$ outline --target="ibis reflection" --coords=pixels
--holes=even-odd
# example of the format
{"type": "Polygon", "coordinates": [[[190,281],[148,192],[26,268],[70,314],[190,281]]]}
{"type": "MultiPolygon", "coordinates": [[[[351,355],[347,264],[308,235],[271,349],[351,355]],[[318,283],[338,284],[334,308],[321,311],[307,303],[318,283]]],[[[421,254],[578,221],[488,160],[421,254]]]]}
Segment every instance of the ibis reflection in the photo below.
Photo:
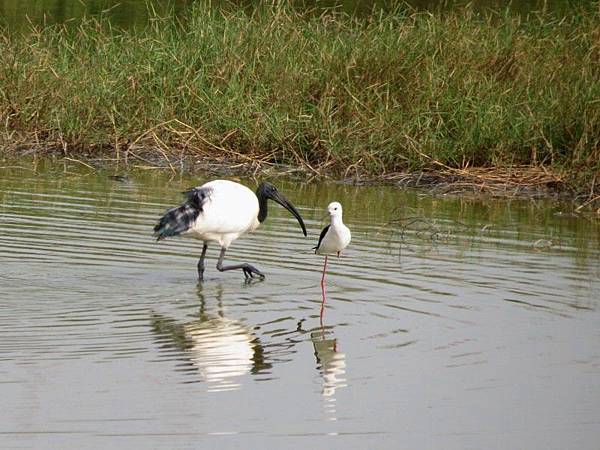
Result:
{"type": "Polygon", "coordinates": [[[254,335],[250,328],[240,321],[224,317],[221,298],[222,290],[218,290],[217,295],[218,314],[211,315],[206,312],[205,298],[201,292],[198,293],[200,300],[200,309],[197,319],[184,323],[178,323],[173,319],[157,314],[152,315],[152,325],[155,332],[162,337],[163,348],[177,348],[178,354],[186,363],[185,370],[199,374],[200,380],[205,382],[210,392],[234,390],[239,389],[242,384],[242,376],[249,374],[256,374],[271,367],[265,362],[263,347],[258,337],[254,335]]]}
{"type": "Polygon", "coordinates": [[[335,390],[346,386],[346,356],[338,349],[338,339],[333,336],[334,328],[323,324],[323,313],[319,324],[316,328],[302,329],[308,319],[297,321],[289,317],[251,325],[225,316],[222,297],[224,290],[220,287],[213,291],[215,298],[206,298],[201,286],[197,292],[200,303],[199,310],[191,320],[181,321],[163,314],[153,312],[151,318],[152,325],[162,356],[179,360],[178,369],[194,377],[189,381],[206,383],[208,392],[228,391],[240,389],[243,383],[248,381],[247,375],[271,374],[273,365],[293,362],[295,353],[304,349],[309,336],[316,361],[316,368],[322,385],[321,392],[327,410],[335,417],[335,390]],[[288,329],[281,327],[286,322],[294,326],[288,329]]]}

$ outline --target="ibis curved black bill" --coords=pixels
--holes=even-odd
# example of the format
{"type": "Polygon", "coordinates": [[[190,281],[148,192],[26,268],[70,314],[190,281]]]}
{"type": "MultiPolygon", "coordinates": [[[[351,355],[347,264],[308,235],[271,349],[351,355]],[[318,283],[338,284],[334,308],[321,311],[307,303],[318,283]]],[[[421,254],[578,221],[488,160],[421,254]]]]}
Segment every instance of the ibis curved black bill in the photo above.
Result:
{"type": "Polygon", "coordinates": [[[281,194],[276,190],[270,193],[269,198],[276,202],[288,210],[298,221],[302,229],[304,235],[306,238],[307,234],[305,225],[302,218],[297,210],[292,203],[287,200],[287,199],[281,194]]]}

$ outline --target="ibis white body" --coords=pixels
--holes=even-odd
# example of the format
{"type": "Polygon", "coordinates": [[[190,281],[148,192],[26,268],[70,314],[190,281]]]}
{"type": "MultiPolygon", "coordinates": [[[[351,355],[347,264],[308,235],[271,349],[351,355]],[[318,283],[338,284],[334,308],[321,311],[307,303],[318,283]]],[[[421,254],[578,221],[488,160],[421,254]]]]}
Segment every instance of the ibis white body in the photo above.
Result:
{"type": "Polygon", "coordinates": [[[351,240],[351,233],[348,227],[342,222],[342,213],[343,213],[341,204],[337,202],[333,202],[328,205],[327,210],[331,220],[330,224],[323,229],[315,253],[321,255],[338,254],[348,246],[351,240]]]}
{"type": "Polygon", "coordinates": [[[217,242],[222,249],[216,266],[219,271],[241,269],[247,279],[255,275],[264,276],[259,270],[247,263],[225,266],[223,264],[225,252],[232,242],[241,236],[256,229],[267,218],[267,200],[272,200],[284,207],[297,219],[306,237],[306,230],[303,220],[294,206],[270,183],[262,182],[255,193],[240,183],[224,180],[214,180],[185,192],[186,200],[182,205],[168,210],[153,229],[158,240],[180,235],[195,238],[203,241],[202,253],[198,262],[198,278],[203,281],[204,261],[209,242],[217,242]]]}
{"type": "Polygon", "coordinates": [[[258,199],[254,192],[245,186],[228,180],[214,180],[199,187],[198,189],[206,190],[209,194],[203,204],[202,212],[187,231],[181,235],[191,237],[207,242],[218,242],[222,248],[228,248],[232,242],[242,235],[257,229],[260,224],[258,219],[259,209],[258,199]]]}

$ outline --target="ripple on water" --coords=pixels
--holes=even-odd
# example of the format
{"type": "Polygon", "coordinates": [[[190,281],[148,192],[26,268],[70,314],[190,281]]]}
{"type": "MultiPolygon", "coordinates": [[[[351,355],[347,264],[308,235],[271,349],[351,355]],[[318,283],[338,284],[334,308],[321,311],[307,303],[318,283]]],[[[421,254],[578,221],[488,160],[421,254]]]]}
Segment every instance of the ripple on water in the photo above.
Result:
{"type": "MultiPolygon", "coordinates": [[[[579,431],[589,432],[600,402],[594,390],[600,369],[597,326],[600,254],[594,225],[575,221],[554,227],[553,216],[543,220],[520,204],[476,207],[459,199],[434,199],[388,188],[333,186],[295,188],[282,181],[282,189],[300,208],[310,233],[305,240],[295,220],[279,207],[272,208],[268,221],[254,234],[234,243],[226,255],[230,261],[253,261],[268,274],[267,281],[244,284],[241,274],[217,272],[214,266],[219,249],[211,245],[205,283],[196,286],[196,263],[201,247],[198,242],[177,239],[156,243],[151,228],[163,210],[179,201],[179,192],[198,180],[170,180],[132,173],[133,184],[116,183],[98,174],[80,178],[11,176],[0,179],[0,261],[0,358],[10,389],[2,416],[10,430],[32,429],[23,417],[58,429],[57,424],[76,423],[79,416],[98,433],[118,433],[131,426],[142,437],[149,431],[177,435],[193,429],[200,435],[236,428],[234,433],[267,433],[265,417],[285,436],[343,434],[360,428],[362,435],[401,434],[410,447],[421,448],[423,432],[444,446],[452,430],[467,430],[483,448],[500,434],[531,445],[541,429],[556,429],[573,416],[579,431]],[[334,199],[343,203],[354,240],[341,259],[331,258],[324,318],[320,318],[322,258],[313,254],[325,204],[334,199]],[[398,210],[422,211],[434,214],[414,230],[392,223],[398,210]],[[124,423],[106,421],[117,410],[126,411],[124,423]],[[519,413],[524,427],[508,420],[519,413]],[[541,240],[560,244],[540,247],[541,240]],[[514,207],[520,214],[503,214],[514,207]],[[494,405],[483,411],[478,404],[494,405]],[[234,413],[238,428],[230,424],[234,413]]],[[[86,431],[74,424],[73,433],[86,431]]]]}

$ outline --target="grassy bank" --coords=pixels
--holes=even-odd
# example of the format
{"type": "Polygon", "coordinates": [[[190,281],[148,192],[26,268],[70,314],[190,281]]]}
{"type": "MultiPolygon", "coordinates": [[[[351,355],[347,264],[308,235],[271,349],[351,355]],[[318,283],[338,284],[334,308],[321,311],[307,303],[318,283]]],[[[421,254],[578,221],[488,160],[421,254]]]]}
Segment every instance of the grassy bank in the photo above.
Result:
{"type": "Polygon", "coordinates": [[[443,14],[420,14],[401,9],[360,19],[333,14],[300,14],[281,4],[250,13],[238,11],[221,12],[198,6],[183,24],[156,18],[145,31],[121,32],[100,21],[86,21],[74,30],[53,27],[36,30],[25,36],[13,36],[6,30],[0,31],[0,140],[11,149],[34,145],[49,146],[73,155],[100,149],[122,159],[144,147],[166,157],[188,155],[234,156],[301,166],[310,171],[337,176],[385,176],[391,173],[426,170],[459,171],[469,167],[545,166],[560,184],[581,192],[599,190],[594,181],[600,170],[600,14],[598,4],[564,18],[541,14],[525,20],[502,12],[483,18],[466,9],[443,14]]]}

